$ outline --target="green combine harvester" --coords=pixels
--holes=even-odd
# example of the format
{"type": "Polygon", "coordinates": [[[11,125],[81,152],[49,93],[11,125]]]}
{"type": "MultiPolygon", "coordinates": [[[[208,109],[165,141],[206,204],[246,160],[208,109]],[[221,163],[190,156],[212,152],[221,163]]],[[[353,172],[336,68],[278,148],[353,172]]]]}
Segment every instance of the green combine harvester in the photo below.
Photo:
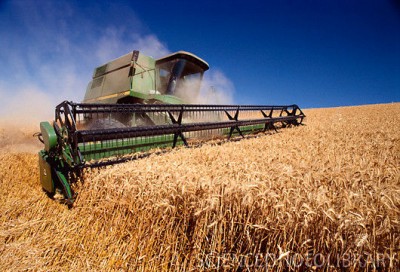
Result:
{"type": "Polygon", "coordinates": [[[54,123],[41,122],[38,136],[45,148],[39,152],[40,179],[43,188],[52,198],[58,191],[64,196],[62,201],[71,206],[76,198],[71,185],[81,177],[84,169],[90,167],[99,167],[127,161],[155,147],[174,147],[178,145],[188,146],[193,142],[197,142],[212,138],[239,136],[243,137],[247,134],[302,124],[305,115],[297,105],[266,106],[262,105],[238,105],[196,104],[204,72],[210,67],[204,60],[190,53],[181,51],[156,60],[137,51],[132,52],[95,69],[92,80],[88,85],[83,103],[76,103],[65,101],[56,106],[54,123]]]}

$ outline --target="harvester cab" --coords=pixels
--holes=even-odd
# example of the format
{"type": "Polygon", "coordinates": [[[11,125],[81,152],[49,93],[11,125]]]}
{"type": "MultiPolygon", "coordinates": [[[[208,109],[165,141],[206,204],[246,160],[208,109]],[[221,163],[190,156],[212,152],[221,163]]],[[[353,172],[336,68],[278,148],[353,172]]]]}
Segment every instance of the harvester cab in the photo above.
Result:
{"type": "Polygon", "coordinates": [[[193,54],[184,51],[180,51],[158,59],[156,60],[137,51],[132,52],[96,68],[94,71],[92,80],[88,85],[83,103],[136,104],[181,104],[189,100],[198,95],[201,81],[204,73],[209,67],[205,61],[193,54]]]}
{"type": "Polygon", "coordinates": [[[181,51],[156,60],[135,51],[96,68],[87,89],[83,103],[76,103],[65,101],[56,106],[54,123],[41,122],[38,137],[45,147],[39,153],[40,181],[45,192],[53,198],[57,191],[62,192],[64,202],[71,206],[76,198],[72,184],[83,177],[84,169],[103,166],[130,160],[155,147],[160,148],[182,145],[187,146],[210,138],[239,136],[303,124],[305,115],[297,105],[213,105],[194,104],[192,99],[198,95],[201,81],[204,73],[209,67],[205,61],[190,53],[181,51]]]}

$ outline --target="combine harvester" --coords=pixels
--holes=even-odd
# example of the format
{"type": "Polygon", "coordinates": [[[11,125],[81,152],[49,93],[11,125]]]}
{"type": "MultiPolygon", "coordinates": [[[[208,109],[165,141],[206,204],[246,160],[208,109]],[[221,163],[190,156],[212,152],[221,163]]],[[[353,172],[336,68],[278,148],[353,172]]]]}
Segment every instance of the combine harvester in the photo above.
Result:
{"type": "Polygon", "coordinates": [[[76,198],[71,186],[72,183],[82,176],[83,169],[90,167],[99,167],[129,160],[155,147],[174,147],[179,144],[187,146],[191,143],[217,137],[230,137],[274,129],[301,124],[305,116],[297,105],[274,106],[250,105],[224,105],[186,104],[198,95],[203,74],[209,67],[205,61],[190,53],[181,51],[156,60],[134,51],[95,69],[92,80],[88,86],[83,103],[63,102],[55,108],[55,120],[52,125],[48,122],[41,122],[38,136],[45,148],[39,152],[40,179],[43,188],[52,198],[59,190],[64,196],[63,202],[71,206],[76,198]]]}

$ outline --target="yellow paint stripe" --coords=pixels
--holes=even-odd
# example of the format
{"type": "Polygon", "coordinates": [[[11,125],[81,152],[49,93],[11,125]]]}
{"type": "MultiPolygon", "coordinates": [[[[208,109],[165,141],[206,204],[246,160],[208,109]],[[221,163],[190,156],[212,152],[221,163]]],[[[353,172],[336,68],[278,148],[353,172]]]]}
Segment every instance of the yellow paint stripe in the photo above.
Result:
{"type": "Polygon", "coordinates": [[[104,100],[117,97],[121,96],[130,95],[130,91],[127,91],[123,92],[115,94],[103,96],[93,99],[86,100],[85,102],[89,102],[88,103],[104,100]]]}

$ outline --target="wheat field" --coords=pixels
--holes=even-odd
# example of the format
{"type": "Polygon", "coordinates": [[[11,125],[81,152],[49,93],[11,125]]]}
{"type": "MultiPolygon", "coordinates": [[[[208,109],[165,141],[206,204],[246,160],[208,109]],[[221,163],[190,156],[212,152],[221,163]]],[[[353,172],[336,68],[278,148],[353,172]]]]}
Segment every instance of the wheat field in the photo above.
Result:
{"type": "Polygon", "coordinates": [[[0,271],[288,271],[399,271],[400,264],[400,102],[392,104],[306,110],[306,125],[253,136],[240,140],[208,142],[199,147],[174,149],[164,153],[101,169],[86,171],[84,182],[74,186],[78,196],[72,209],[49,199],[39,186],[37,152],[41,147],[32,136],[37,127],[0,126],[0,271]]]}

